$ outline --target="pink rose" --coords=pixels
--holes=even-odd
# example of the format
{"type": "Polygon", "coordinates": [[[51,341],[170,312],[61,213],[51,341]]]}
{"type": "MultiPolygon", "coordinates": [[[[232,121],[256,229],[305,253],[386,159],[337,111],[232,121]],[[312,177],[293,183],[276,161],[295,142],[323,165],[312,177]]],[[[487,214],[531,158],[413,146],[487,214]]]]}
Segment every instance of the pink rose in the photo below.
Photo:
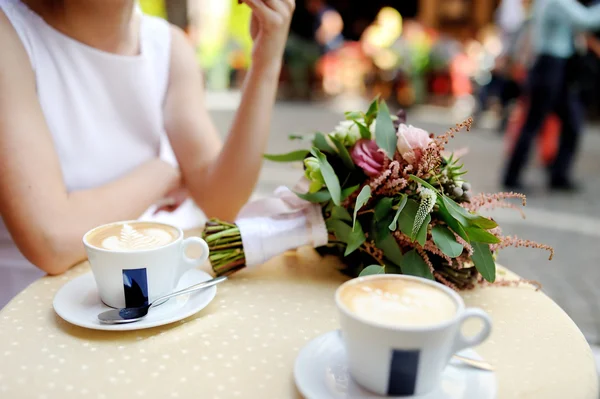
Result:
{"type": "Polygon", "coordinates": [[[385,156],[379,149],[375,141],[366,139],[359,139],[351,151],[351,157],[355,164],[361,168],[369,176],[375,176],[379,175],[383,167],[385,156]]]}
{"type": "Polygon", "coordinates": [[[423,129],[417,128],[411,125],[400,124],[397,133],[398,140],[397,141],[397,149],[401,157],[412,165],[416,165],[419,161],[424,151],[432,140],[429,136],[429,133],[423,129]]]}

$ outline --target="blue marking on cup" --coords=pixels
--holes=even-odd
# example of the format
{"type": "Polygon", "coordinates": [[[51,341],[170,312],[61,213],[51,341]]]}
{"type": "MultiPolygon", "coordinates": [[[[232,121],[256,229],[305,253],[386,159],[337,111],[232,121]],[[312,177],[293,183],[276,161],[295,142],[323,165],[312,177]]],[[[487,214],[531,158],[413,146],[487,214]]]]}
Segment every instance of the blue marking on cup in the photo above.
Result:
{"type": "Polygon", "coordinates": [[[148,305],[148,291],[147,272],[145,268],[139,269],[122,270],[123,276],[125,303],[125,307],[138,307],[148,305]]]}
{"type": "Polygon", "coordinates": [[[417,375],[420,352],[419,350],[393,350],[391,360],[388,388],[388,396],[403,396],[414,395],[417,381],[417,375]]]}

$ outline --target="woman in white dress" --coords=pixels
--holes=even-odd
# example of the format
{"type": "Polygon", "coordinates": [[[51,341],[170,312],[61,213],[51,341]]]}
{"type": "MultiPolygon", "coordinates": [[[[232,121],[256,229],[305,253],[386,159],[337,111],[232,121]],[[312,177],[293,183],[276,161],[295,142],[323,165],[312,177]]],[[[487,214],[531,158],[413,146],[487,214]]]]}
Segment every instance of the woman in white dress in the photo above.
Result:
{"type": "Polygon", "coordinates": [[[86,230],[107,222],[140,218],[165,198],[175,198],[173,210],[187,198],[195,203],[208,215],[232,220],[250,196],[257,181],[268,136],[282,56],[294,7],[294,0],[242,0],[252,11],[251,33],[254,40],[252,63],[244,85],[242,100],[226,139],[222,144],[203,101],[204,89],[194,52],[183,32],[162,20],[144,15],[136,9],[135,0],[0,0],[0,216],[0,308],[13,296],[41,275],[62,273],[86,257],[81,239],[86,230]]]}

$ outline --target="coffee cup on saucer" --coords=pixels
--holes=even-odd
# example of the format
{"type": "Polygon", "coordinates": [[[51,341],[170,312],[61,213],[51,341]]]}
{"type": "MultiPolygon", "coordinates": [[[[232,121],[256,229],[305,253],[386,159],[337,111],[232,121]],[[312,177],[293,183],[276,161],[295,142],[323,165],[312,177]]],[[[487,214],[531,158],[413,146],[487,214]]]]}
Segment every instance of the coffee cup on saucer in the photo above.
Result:
{"type": "Polygon", "coordinates": [[[184,238],[183,231],[179,228],[162,223],[139,221],[125,221],[99,226],[84,234],[83,241],[102,302],[111,307],[118,308],[143,306],[174,290],[181,277],[189,270],[198,266],[208,260],[209,248],[205,241],[197,237],[184,238]],[[186,250],[194,244],[200,247],[202,252],[198,258],[191,258],[186,255],[186,250]]]}
{"type": "Polygon", "coordinates": [[[342,340],[346,350],[350,374],[357,383],[369,391],[386,396],[399,396],[422,395],[435,390],[440,382],[442,373],[454,354],[460,350],[478,345],[487,339],[491,331],[491,319],[483,310],[475,308],[466,309],[462,298],[450,288],[436,282],[422,278],[402,275],[373,275],[353,279],[341,285],[335,293],[335,300],[340,316],[342,340]],[[471,318],[481,319],[483,327],[475,336],[465,336],[461,331],[462,323],[471,318]]]}

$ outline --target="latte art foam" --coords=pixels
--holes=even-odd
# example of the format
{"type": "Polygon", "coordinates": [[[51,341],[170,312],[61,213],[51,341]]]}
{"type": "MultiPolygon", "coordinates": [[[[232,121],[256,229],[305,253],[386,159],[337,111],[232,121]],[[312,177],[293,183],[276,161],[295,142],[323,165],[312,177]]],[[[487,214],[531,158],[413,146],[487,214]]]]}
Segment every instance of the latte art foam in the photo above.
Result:
{"type": "Polygon", "coordinates": [[[104,238],[101,243],[101,247],[108,250],[139,250],[155,248],[163,246],[173,241],[173,237],[169,232],[164,229],[158,228],[151,228],[137,229],[129,224],[123,224],[119,235],[115,235],[104,238]]]}
{"type": "Polygon", "coordinates": [[[402,327],[435,325],[453,318],[457,311],[456,305],[451,297],[441,290],[426,284],[402,279],[385,279],[373,279],[348,285],[341,291],[340,298],[344,305],[353,313],[363,319],[377,323],[392,326],[402,327]]]}

